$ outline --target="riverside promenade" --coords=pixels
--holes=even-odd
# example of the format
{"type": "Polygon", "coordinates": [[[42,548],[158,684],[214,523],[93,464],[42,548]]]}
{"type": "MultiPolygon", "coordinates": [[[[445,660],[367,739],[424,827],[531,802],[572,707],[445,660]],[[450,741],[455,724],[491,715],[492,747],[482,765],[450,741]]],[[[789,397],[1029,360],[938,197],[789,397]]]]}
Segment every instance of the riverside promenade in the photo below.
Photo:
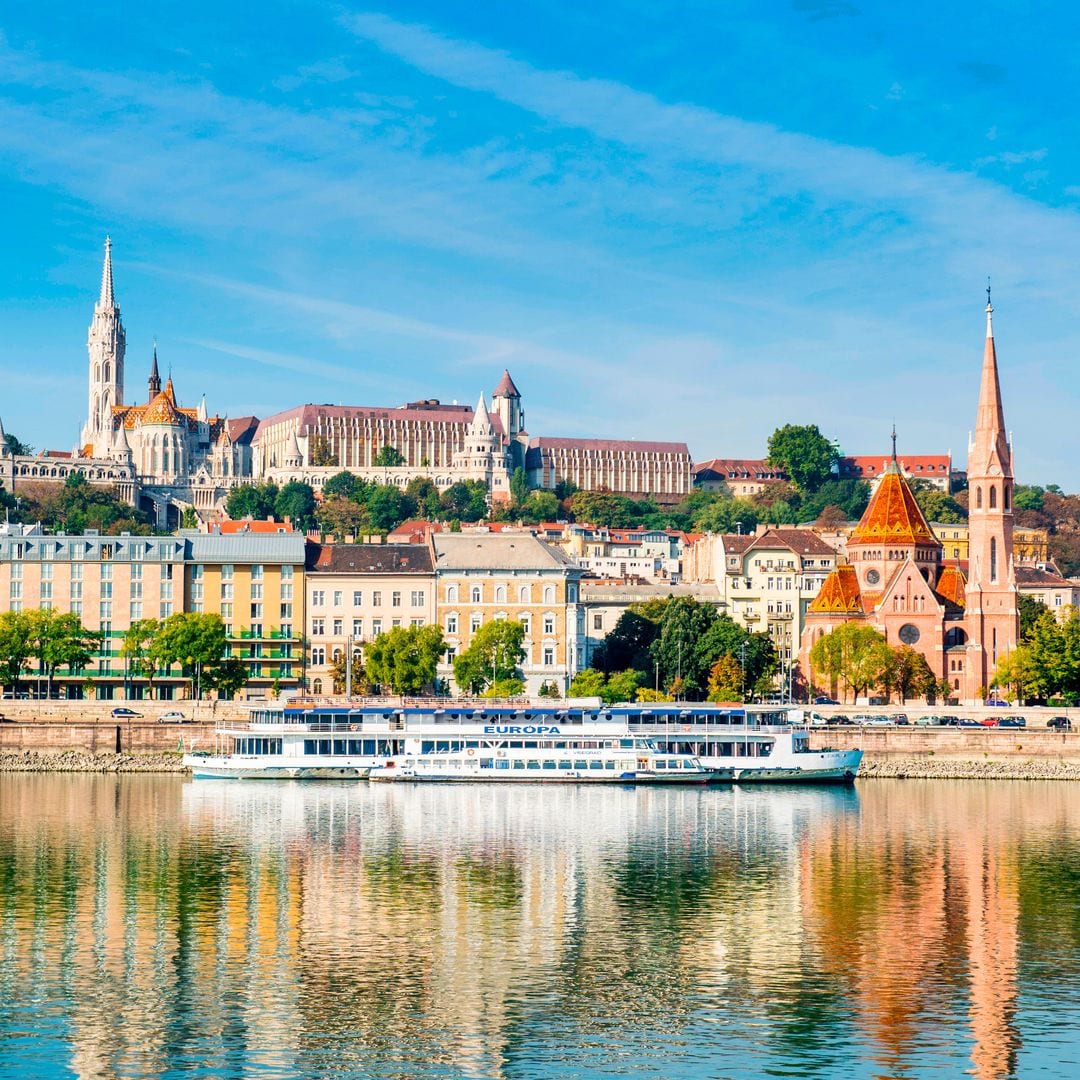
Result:
{"type": "MultiPolygon", "coordinates": [[[[247,714],[242,704],[227,702],[159,701],[0,701],[0,771],[181,772],[180,751],[214,749],[216,727],[225,722],[242,722],[247,714]],[[161,723],[161,715],[182,712],[185,723],[161,723]],[[140,716],[115,718],[110,715],[115,708],[130,708],[140,716]]],[[[905,710],[912,722],[910,726],[843,726],[811,727],[810,748],[860,749],[865,752],[859,778],[979,778],[1080,780],[1080,710],[1037,708],[1001,709],[1001,715],[1024,715],[1026,728],[921,727],[913,722],[929,708],[918,706],[867,709],[868,714],[889,715],[905,710]],[[1045,727],[1050,716],[1068,715],[1076,730],[1061,733],[1045,727]]],[[[947,709],[950,714],[978,720],[993,715],[994,709],[947,709]]]]}

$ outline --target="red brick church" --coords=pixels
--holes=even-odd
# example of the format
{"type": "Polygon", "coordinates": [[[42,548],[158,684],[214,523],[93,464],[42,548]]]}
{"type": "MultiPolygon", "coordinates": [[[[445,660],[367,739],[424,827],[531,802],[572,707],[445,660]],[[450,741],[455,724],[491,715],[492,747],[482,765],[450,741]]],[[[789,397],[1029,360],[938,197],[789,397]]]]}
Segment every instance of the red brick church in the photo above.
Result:
{"type": "Polygon", "coordinates": [[[897,464],[894,440],[892,461],[847,544],[847,561],[831,573],[809,606],[799,654],[802,670],[810,674],[809,651],[818,638],[846,622],[860,620],[880,631],[891,645],[908,644],[923,654],[938,679],[948,679],[954,697],[973,704],[979,700],[979,689],[990,684],[998,660],[1014,648],[1018,638],[1017,592],[1012,557],[1013,454],[1005,429],[992,324],[992,306],[986,307],[986,336],[975,435],[969,446],[968,468],[970,545],[967,576],[958,565],[944,565],[942,545],[932,532],[897,464]]]}

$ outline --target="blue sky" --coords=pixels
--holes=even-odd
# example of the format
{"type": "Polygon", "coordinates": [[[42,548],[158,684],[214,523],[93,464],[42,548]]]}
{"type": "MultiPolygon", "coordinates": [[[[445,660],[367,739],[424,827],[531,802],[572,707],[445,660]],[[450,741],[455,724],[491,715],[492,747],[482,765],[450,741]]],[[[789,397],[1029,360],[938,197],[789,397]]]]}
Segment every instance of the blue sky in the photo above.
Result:
{"type": "Polygon", "coordinates": [[[155,334],[163,369],[171,366],[181,401],[232,415],[266,415],[305,401],[392,405],[424,396],[471,402],[509,367],[523,395],[531,433],[687,440],[695,458],[763,455],[768,432],[784,422],[816,422],[849,453],[886,452],[895,419],[903,452],[952,452],[961,466],[975,410],[987,275],[993,276],[998,352],[1020,479],[1080,488],[1080,466],[1072,452],[1080,382],[1077,279],[1080,227],[1080,70],[1074,58],[1080,15],[1073,6],[868,4],[853,0],[786,0],[774,3],[401,3],[381,8],[268,0],[259,6],[185,3],[75,5],[44,0],[8,7],[0,23],[0,213],[8,248],[0,267],[5,332],[0,351],[0,420],[35,446],[71,447],[86,415],[86,339],[106,232],[113,236],[117,294],[128,333],[127,399],[141,399],[155,334]]]}

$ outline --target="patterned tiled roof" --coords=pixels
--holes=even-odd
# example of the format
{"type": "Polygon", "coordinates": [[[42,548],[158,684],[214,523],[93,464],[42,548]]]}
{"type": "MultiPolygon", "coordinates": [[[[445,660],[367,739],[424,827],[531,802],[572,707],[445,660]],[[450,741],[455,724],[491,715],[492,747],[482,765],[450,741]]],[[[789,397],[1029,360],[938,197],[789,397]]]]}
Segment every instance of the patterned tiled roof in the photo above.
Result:
{"type": "Polygon", "coordinates": [[[887,470],[855,529],[847,542],[848,546],[859,545],[901,544],[940,548],[940,544],[930,528],[909,486],[893,461],[887,470]]]}
{"type": "Polygon", "coordinates": [[[851,614],[863,614],[864,611],[855,569],[851,564],[842,564],[829,574],[815,598],[811,602],[808,608],[808,612],[851,614]]]}
{"type": "Polygon", "coordinates": [[[967,581],[963,572],[956,563],[945,566],[939,579],[935,590],[940,597],[962,608],[966,606],[966,587],[967,581]]]}

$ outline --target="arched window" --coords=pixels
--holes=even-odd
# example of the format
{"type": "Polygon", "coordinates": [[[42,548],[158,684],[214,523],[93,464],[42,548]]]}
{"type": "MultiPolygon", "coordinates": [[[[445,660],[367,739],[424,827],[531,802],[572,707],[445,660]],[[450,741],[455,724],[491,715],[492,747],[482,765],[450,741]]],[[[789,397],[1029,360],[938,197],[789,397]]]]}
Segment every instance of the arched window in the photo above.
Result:
{"type": "Polygon", "coordinates": [[[530,595],[530,585],[520,585],[518,591],[518,599],[519,603],[529,603],[531,598],[530,595]]]}
{"type": "Polygon", "coordinates": [[[976,487],[976,508],[981,510],[982,506],[982,490],[980,487],[976,487]]]}
{"type": "Polygon", "coordinates": [[[454,603],[458,601],[459,592],[457,584],[451,584],[447,586],[446,593],[446,600],[450,603],[454,603]]]}
{"type": "Polygon", "coordinates": [[[494,598],[496,603],[506,603],[506,586],[501,584],[495,586],[495,596],[494,598]]]}
{"type": "Polygon", "coordinates": [[[989,508],[994,509],[997,505],[997,497],[996,492],[997,490],[995,485],[991,485],[989,489],[989,508]]]}
{"type": "Polygon", "coordinates": [[[314,695],[322,695],[322,680],[317,678],[313,680],[312,688],[314,695]]]}
{"type": "Polygon", "coordinates": [[[997,546],[997,541],[996,537],[991,537],[990,546],[990,579],[991,583],[997,583],[997,561],[998,557],[997,546]]]}
{"type": "Polygon", "coordinates": [[[1011,496],[1010,485],[1006,482],[1003,487],[1003,509],[1008,513],[1011,509],[1011,496]]]}
{"type": "Polygon", "coordinates": [[[471,603],[478,603],[482,602],[482,587],[479,585],[474,585],[471,590],[471,603]]]}
{"type": "Polygon", "coordinates": [[[555,585],[549,584],[544,586],[543,595],[543,602],[546,604],[550,604],[555,602],[555,585]]]}

